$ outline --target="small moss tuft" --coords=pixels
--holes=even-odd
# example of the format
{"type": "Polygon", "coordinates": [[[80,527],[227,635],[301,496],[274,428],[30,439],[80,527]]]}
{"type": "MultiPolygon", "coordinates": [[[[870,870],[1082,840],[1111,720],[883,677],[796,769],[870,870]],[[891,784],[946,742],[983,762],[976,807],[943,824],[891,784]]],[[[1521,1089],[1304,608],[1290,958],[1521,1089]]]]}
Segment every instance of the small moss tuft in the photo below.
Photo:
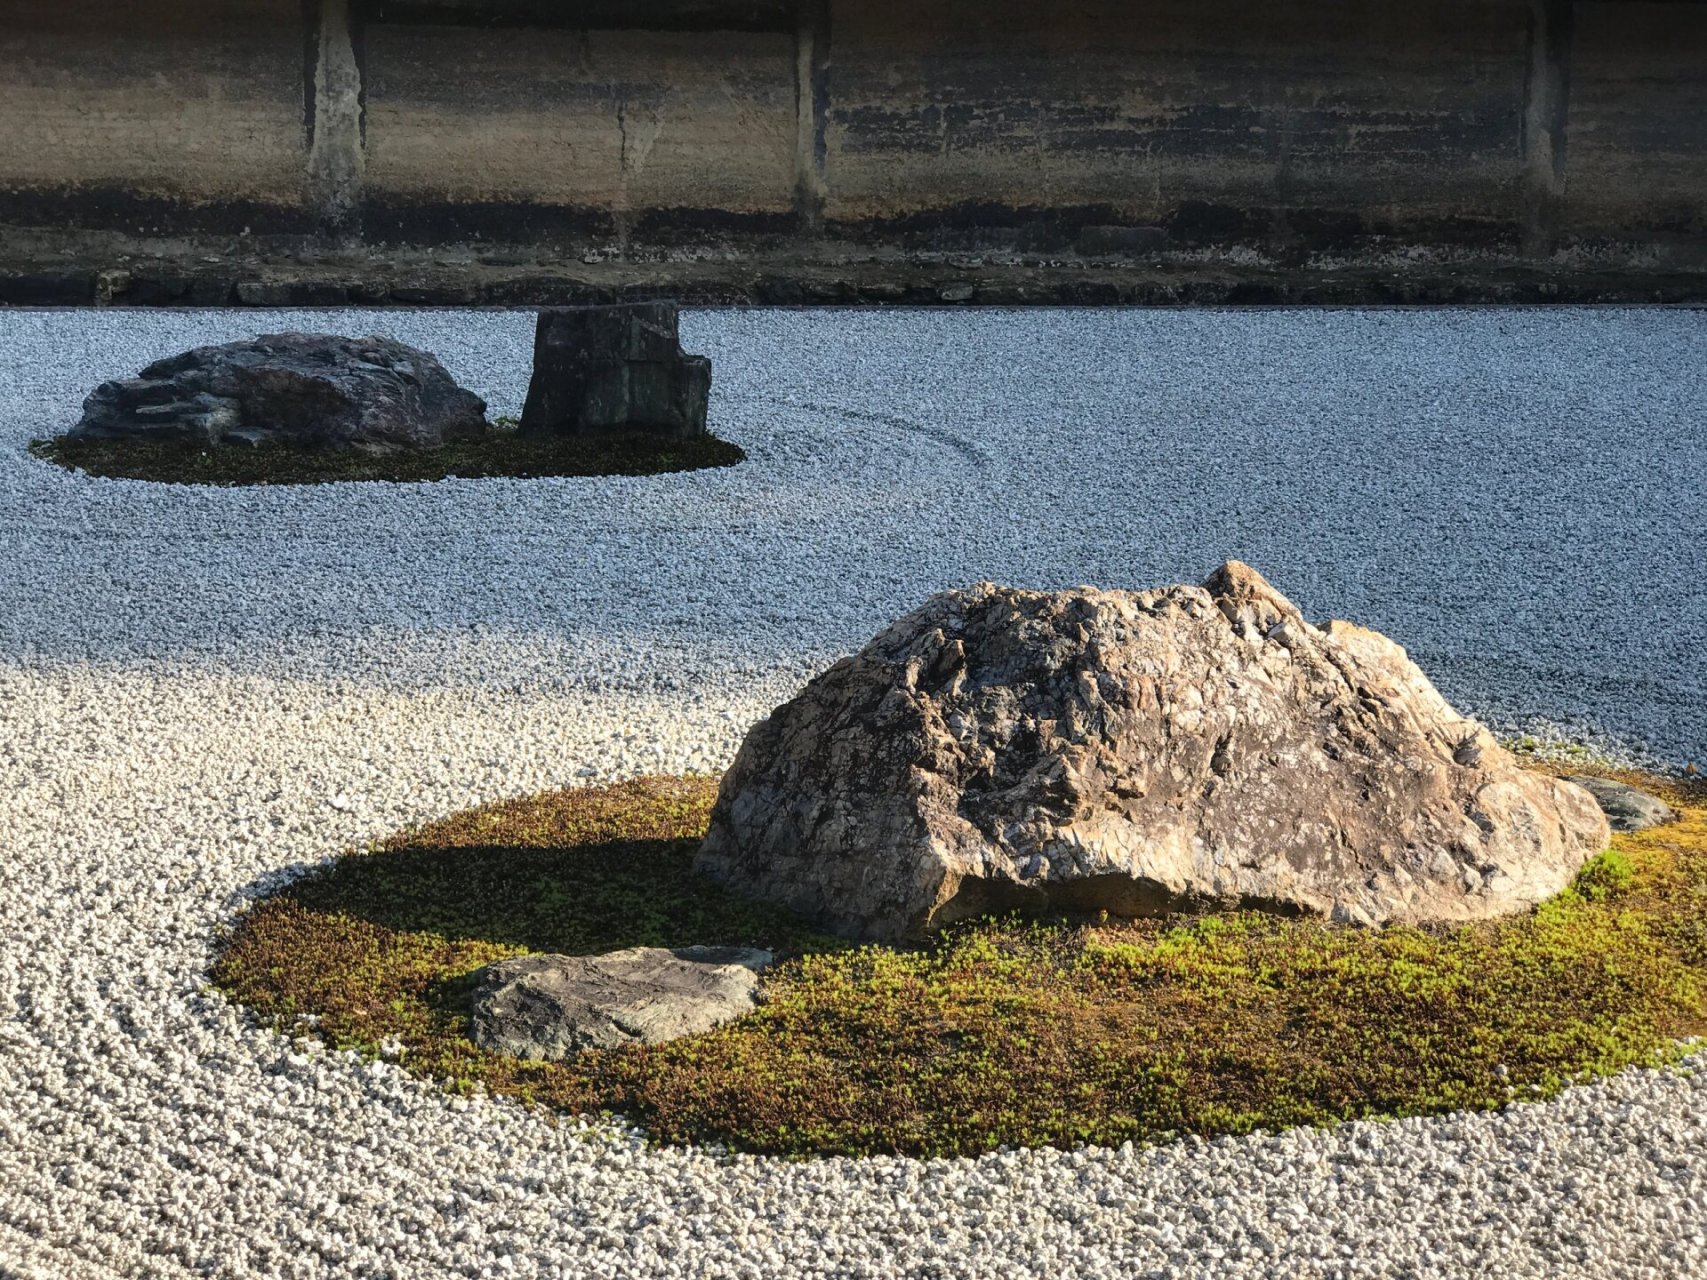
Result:
{"type": "Polygon", "coordinates": [[[1570,889],[1584,901],[1597,902],[1608,900],[1629,891],[1636,881],[1635,866],[1628,856],[1616,849],[1608,849],[1595,857],[1580,870],[1570,889]]]}
{"type": "Polygon", "coordinates": [[[1450,930],[1364,929],[1251,913],[1113,923],[995,919],[965,923],[923,950],[847,945],[696,878],[690,863],[716,788],[702,777],[566,791],[467,811],[339,861],[253,907],[226,943],[215,982],[272,1025],[371,1053],[401,1044],[403,1064],[459,1090],[479,1088],[570,1111],[618,1111],[643,1122],[655,1138],[783,1154],[975,1154],[1003,1146],[1104,1144],[1487,1107],[1551,1095],[1573,1081],[1677,1056],[1681,1041],[1707,1029],[1707,796],[1702,788],[1662,786],[1681,821],[1616,839],[1563,893],[1526,915],[1450,930]],[[496,958],[527,951],[581,952],[691,943],[764,944],[783,955],[757,1012],[710,1033],[654,1047],[585,1054],[565,1063],[521,1063],[477,1050],[466,1037],[469,973],[496,958]]]}

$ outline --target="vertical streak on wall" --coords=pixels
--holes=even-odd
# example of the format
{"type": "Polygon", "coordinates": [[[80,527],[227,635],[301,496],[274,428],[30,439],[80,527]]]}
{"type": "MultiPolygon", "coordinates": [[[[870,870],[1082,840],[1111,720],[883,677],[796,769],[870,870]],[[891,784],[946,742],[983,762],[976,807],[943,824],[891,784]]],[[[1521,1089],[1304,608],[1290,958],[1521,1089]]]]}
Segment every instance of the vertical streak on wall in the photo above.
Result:
{"type": "Polygon", "coordinates": [[[634,219],[629,196],[629,182],[631,167],[626,98],[619,98],[617,105],[617,124],[619,136],[618,184],[611,210],[616,244],[619,253],[626,255],[632,240],[634,219]]]}
{"type": "Polygon", "coordinates": [[[312,53],[312,101],[305,112],[309,138],[308,194],[325,234],[336,236],[355,232],[364,170],[362,80],[354,42],[349,0],[319,0],[312,53]]]}
{"type": "Polygon", "coordinates": [[[1526,79],[1522,139],[1525,197],[1523,250],[1529,256],[1544,256],[1553,250],[1566,183],[1566,130],[1569,101],[1569,73],[1574,21],[1573,0],[1531,0],[1530,62],[1526,79]]]}
{"type": "Polygon", "coordinates": [[[827,187],[826,180],[828,85],[830,35],[830,0],[800,0],[796,7],[796,208],[804,231],[821,231],[827,187]]]}
{"type": "Polygon", "coordinates": [[[315,134],[316,81],[319,57],[320,22],[319,18],[320,0],[301,0],[304,42],[303,57],[303,117],[305,150],[312,148],[315,134]]]}

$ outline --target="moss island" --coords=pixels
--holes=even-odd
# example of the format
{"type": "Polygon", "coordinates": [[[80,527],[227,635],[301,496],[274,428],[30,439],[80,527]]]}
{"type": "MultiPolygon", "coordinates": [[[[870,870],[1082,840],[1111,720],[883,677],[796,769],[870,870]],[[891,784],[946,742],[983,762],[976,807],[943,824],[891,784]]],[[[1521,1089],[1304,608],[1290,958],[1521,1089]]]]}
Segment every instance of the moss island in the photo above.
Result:
{"type": "Polygon", "coordinates": [[[717,788],[710,777],[658,778],[556,792],[465,811],[339,859],[252,906],[225,942],[215,983],[279,1033],[312,1035],[337,1048],[396,1056],[407,1069],[461,1092],[485,1090],[571,1113],[618,1112],[658,1140],[795,1156],[846,1154],[972,1155],[1001,1147],[1103,1145],[1504,1106],[1635,1065],[1675,1061],[1707,1025],[1707,786],[1617,773],[1664,796],[1682,815],[1678,822],[1615,838],[1566,891],[1525,914],[1453,929],[1365,928],[1252,913],[1128,921],[1000,918],[964,923],[920,950],[851,945],[696,878],[689,865],[717,788]],[[763,945],[781,955],[758,1011],[711,1032],[663,1045],[586,1053],[562,1063],[523,1062],[480,1051],[467,1037],[470,972],[507,955],[695,944],[763,945]]]}

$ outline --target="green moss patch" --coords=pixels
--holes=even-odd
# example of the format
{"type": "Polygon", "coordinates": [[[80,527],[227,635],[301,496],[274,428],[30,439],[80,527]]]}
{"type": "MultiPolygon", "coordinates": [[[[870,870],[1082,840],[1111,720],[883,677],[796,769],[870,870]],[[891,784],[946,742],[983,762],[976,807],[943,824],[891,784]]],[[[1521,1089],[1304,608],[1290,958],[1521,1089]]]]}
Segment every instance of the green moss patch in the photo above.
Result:
{"type": "Polygon", "coordinates": [[[277,445],[209,448],[183,444],[144,444],[120,441],[75,440],[63,437],[33,442],[30,452],[47,461],[95,476],[217,486],[295,485],[353,481],[420,482],[451,478],[648,475],[734,465],[746,456],[738,446],[709,434],[684,440],[664,439],[638,431],[599,437],[523,437],[501,420],[499,429],[484,437],[434,448],[378,454],[356,450],[314,451],[277,445]]]}
{"type": "Polygon", "coordinates": [[[482,1088],[570,1111],[616,1111],[640,1121],[658,1141],[719,1143],[754,1152],[972,1154],[1002,1146],[1104,1144],[1487,1107],[1551,1095],[1570,1082],[1676,1056],[1680,1039],[1707,1033],[1707,790],[1626,778],[1663,791],[1683,820],[1616,840],[1563,894],[1522,917],[1450,930],[1362,929],[1248,913],[1133,922],[987,920],[968,924],[923,950],[849,946],[696,878],[690,863],[715,790],[711,779],[656,779],[562,792],[466,812],[340,860],[251,908],[227,943],[214,975],[218,985],[277,1029],[376,1054],[384,1042],[401,1043],[403,1065],[457,1089],[482,1088]],[[470,971],[497,958],[534,950],[586,954],[631,945],[762,944],[782,954],[760,1010],[717,1031],[656,1047],[587,1053],[568,1063],[521,1063],[477,1050],[466,1037],[470,971]]]}

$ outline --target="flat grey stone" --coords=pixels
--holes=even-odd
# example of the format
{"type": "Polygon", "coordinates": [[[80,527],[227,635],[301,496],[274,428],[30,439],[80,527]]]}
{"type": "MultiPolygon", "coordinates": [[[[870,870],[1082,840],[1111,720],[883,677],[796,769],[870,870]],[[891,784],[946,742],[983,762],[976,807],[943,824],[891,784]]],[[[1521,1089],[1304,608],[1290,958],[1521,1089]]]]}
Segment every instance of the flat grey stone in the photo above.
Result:
{"type": "Polygon", "coordinates": [[[755,1008],[760,972],[772,962],[771,952],[749,948],[693,946],[673,949],[631,948],[596,956],[534,955],[514,958],[489,965],[477,975],[470,1036],[479,1047],[530,1060],[560,1060],[587,1048],[618,1048],[638,1043],[655,1044],[710,1030],[755,1008]]]}
{"type": "Polygon", "coordinates": [[[1679,815],[1655,795],[1624,783],[1609,779],[1585,775],[1573,775],[1565,779],[1589,791],[1605,814],[1613,830],[1624,832],[1636,831],[1677,820],[1679,815]]]}

